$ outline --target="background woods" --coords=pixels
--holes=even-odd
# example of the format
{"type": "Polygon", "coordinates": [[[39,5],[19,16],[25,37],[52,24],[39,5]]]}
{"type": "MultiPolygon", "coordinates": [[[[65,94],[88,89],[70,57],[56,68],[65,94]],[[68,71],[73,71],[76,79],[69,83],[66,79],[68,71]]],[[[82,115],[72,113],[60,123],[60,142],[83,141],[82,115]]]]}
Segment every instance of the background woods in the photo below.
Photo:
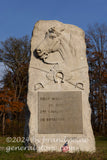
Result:
{"type": "MultiPolygon", "coordinates": [[[[0,60],[5,64],[6,68],[6,70],[3,78],[0,83],[2,84],[0,90],[0,122],[1,120],[0,127],[0,134],[5,135],[19,135],[23,136],[24,129],[25,111],[27,91],[28,75],[28,68],[30,57],[30,41],[28,37],[29,36],[25,36],[21,38],[20,39],[11,37],[5,41],[1,42],[0,49],[0,60]]],[[[91,107],[92,109],[92,125],[95,133],[98,134],[107,134],[107,85],[106,87],[107,81],[106,65],[107,57],[107,25],[105,24],[96,24],[92,26],[89,26],[86,33],[87,55],[89,67],[90,87],[90,99],[89,97],[91,107]]]]}
{"type": "Polygon", "coordinates": [[[1,57],[0,58],[2,62],[4,62],[6,69],[4,76],[1,82],[2,83],[2,87],[0,89],[0,113],[1,123],[2,121],[0,128],[2,128],[0,133],[5,134],[17,135],[21,134],[23,135],[24,122],[25,116],[24,114],[26,102],[27,89],[28,75],[28,68],[30,57],[30,42],[28,36],[25,36],[19,39],[13,38],[11,38],[7,39],[5,42],[1,42],[1,46],[0,53],[1,57]]]}
{"type": "Polygon", "coordinates": [[[90,102],[92,110],[92,124],[93,128],[96,133],[105,134],[103,135],[107,134],[107,25],[105,24],[94,24],[93,26],[89,26],[86,35],[87,53],[88,62],[89,66],[90,87],[90,102]]]}

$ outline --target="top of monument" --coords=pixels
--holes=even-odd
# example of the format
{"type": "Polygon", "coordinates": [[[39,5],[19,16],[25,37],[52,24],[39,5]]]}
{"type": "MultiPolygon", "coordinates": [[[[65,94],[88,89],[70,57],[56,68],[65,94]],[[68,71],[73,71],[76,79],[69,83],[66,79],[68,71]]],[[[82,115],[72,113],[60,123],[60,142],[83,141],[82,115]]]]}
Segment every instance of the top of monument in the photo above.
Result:
{"type": "MultiPolygon", "coordinates": [[[[34,31],[36,26],[36,30],[38,28],[39,29],[41,25],[42,27],[42,31],[45,24],[45,26],[46,26],[50,24],[52,27],[57,26],[58,27],[62,27],[63,26],[67,33],[68,32],[72,31],[75,33],[73,34],[78,34],[84,37],[85,35],[83,30],[77,26],[72,24],[66,24],[57,20],[38,20],[35,25],[34,27],[34,31]]],[[[44,29],[45,31],[45,28],[44,29]]]]}

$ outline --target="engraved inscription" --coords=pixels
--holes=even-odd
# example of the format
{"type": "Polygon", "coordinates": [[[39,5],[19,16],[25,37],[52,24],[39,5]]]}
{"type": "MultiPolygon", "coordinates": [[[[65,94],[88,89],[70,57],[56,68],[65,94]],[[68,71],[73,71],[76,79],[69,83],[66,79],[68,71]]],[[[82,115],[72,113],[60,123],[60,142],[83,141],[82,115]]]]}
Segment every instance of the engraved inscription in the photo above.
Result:
{"type": "Polygon", "coordinates": [[[38,122],[38,133],[43,134],[55,134],[59,133],[74,134],[81,134],[83,133],[83,129],[82,112],[82,92],[80,91],[62,91],[60,92],[38,92],[39,105],[38,116],[39,117],[38,122]]]}

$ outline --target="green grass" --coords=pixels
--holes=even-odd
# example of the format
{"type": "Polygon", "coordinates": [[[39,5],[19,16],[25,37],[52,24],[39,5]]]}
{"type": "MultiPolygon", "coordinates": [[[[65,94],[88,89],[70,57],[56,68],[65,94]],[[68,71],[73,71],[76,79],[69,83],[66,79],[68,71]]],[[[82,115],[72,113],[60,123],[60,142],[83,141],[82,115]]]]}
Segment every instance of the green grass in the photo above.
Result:
{"type": "Polygon", "coordinates": [[[100,153],[101,152],[104,156],[103,155],[104,159],[105,160],[107,160],[107,137],[105,137],[99,136],[101,137],[96,137],[96,148],[98,153],[100,153]]]}
{"type": "MultiPolygon", "coordinates": [[[[58,153],[54,152],[50,153],[51,152],[45,153],[37,153],[33,151],[16,151],[12,151],[8,152],[9,150],[9,146],[20,147],[22,146],[23,148],[23,144],[21,143],[16,143],[18,142],[12,143],[7,143],[6,141],[6,137],[0,137],[0,148],[1,146],[0,154],[0,160],[107,160],[107,137],[96,137],[96,146],[97,150],[96,152],[92,154],[86,152],[72,153],[74,154],[68,153],[58,153]],[[7,152],[5,151],[6,149],[7,151],[7,152]]],[[[14,148],[12,149],[14,150],[14,148]]]]}

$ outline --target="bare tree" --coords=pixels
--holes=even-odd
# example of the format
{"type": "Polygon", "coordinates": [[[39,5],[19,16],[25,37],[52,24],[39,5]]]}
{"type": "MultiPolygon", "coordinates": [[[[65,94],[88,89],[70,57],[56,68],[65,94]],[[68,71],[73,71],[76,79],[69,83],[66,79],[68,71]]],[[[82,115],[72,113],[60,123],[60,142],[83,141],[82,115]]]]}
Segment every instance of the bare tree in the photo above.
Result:
{"type": "MultiPolygon", "coordinates": [[[[4,106],[4,102],[4,101],[0,101],[1,110],[0,113],[5,113],[3,118],[2,119],[3,123],[6,117],[7,113],[8,112],[2,112],[4,111],[6,111],[6,106],[8,105],[11,109],[12,105],[15,110],[15,105],[13,104],[17,102],[19,110],[21,107],[20,103],[21,104],[24,104],[24,107],[26,103],[27,91],[28,73],[28,68],[30,57],[30,42],[28,36],[25,36],[21,38],[15,38],[11,37],[6,40],[7,41],[1,42],[0,51],[0,59],[3,63],[4,61],[5,66],[7,66],[7,69],[3,78],[1,82],[2,82],[2,88],[0,89],[1,97],[6,97],[8,96],[10,90],[11,91],[14,93],[14,100],[11,102],[10,99],[8,99],[4,106]],[[2,90],[6,90],[4,94],[3,94],[2,90]],[[2,111],[2,108],[4,107],[4,110],[2,111]],[[10,101],[11,103],[10,105],[10,101]]],[[[24,109],[19,111],[21,112],[16,111],[14,113],[16,112],[15,117],[16,121],[17,119],[18,124],[17,128],[21,128],[20,127],[20,124],[22,124],[24,120],[20,121],[20,116],[22,119],[24,116],[24,111],[25,107],[22,108],[24,109]],[[22,114],[22,117],[21,116],[22,114]]],[[[10,110],[11,112],[13,114],[12,110],[10,110]]],[[[14,128],[14,132],[16,129],[16,128],[14,128]]],[[[20,131],[20,130],[21,129],[17,130],[20,131]]],[[[5,98],[3,99],[5,100],[5,98]]],[[[5,126],[4,124],[3,126],[5,126]]],[[[1,98],[0,99],[1,100],[1,98]]]]}
{"type": "Polygon", "coordinates": [[[19,38],[20,39],[10,37],[10,38],[3,42],[1,42],[1,46],[0,51],[1,58],[0,58],[4,63],[7,67],[7,71],[5,75],[3,80],[4,82],[5,87],[10,87],[15,90],[16,95],[14,95],[18,98],[16,99],[20,99],[23,95],[24,88],[27,89],[27,81],[28,77],[27,77],[29,61],[30,59],[30,42],[28,36],[23,36],[25,37],[19,38]]]}
{"type": "Polygon", "coordinates": [[[96,24],[88,26],[88,29],[86,35],[87,50],[87,54],[89,66],[90,84],[90,99],[92,110],[92,116],[94,124],[93,125],[97,130],[98,131],[103,133],[104,135],[106,131],[107,119],[107,112],[106,87],[106,69],[107,51],[107,25],[105,24],[100,24],[96,23],[96,24]]]}

